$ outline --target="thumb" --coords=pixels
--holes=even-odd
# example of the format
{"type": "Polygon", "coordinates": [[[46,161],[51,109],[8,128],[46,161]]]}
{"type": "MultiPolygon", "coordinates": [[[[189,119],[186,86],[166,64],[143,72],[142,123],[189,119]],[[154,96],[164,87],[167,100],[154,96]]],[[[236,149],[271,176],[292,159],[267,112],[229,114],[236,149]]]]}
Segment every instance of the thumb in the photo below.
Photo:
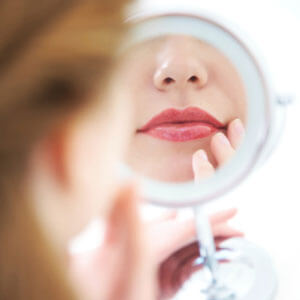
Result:
{"type": "Polygon", "coordinates": [[[110,300],[125,299],[123,300],[154,299],[155,288],[154,287],[155,269],[150,257],[147,242],[144,238],[144,228],[139,216],[138,207],[138,198],[135,186],[129,185],[120,190],[115,202],[109,222],[107,240],[109,244],[113,244],[115,249],[117,249],[116,258],[118,262],[118,268],[114,271],[118,273],[108,299],[110,300]]]}
{"type": "Polygon", "coordinates": [[[215,170],[213,166],[209,161],[207,155],[205,151],[201,149],[194,153],[193,156],[192,163],[195,180],[196,184],[198,181],[198,183],[202,180],[208,178],[214,174],[215,170]]]}

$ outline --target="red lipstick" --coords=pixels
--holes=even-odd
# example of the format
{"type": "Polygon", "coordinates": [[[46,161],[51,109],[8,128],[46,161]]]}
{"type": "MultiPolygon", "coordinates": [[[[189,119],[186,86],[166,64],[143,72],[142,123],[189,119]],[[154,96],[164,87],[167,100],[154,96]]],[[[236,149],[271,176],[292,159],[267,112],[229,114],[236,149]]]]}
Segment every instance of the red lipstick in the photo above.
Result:
{"type": "Polygon", "coordinates": [[[155,116],[144,126],[137,130],[137,133],[144,133],[160,139],[176,142],[181,142],[204,138],[209,136],[218,130],[224,129],[225,125],[205,111],[195,107],[190,107],[183,110],[173,109],[167,109],[155,116]]]}

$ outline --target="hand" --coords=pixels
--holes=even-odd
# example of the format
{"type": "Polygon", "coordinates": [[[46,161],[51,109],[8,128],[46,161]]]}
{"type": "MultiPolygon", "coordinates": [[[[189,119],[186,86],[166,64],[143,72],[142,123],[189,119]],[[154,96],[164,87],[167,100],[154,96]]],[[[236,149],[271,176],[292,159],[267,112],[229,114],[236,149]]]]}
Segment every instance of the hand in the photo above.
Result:
{"type": "MultiPolygon", "coordinates": [[[[151,252],[157,264],[161,263],[173,253],[182,248],[190,244],[196,240],[196,230],[194,218],[182,220],[179,219],[176,212],[172,212],[152,221],[147,224],[151,248],[151,252]]],[[[235,216],[238,210],[234,209],[230,209],[215,214],[210,217],[210,221],[215,241],[219,243],[229,238],[244,236],[243,233],[233,228],[226,223],[235,216]]]]}
{"type": "MultiPolygon", "coordinates": [[[[155,289],[153,285],[156,267],[160,265],[159,278],[160,292],[170,292],[170,285],[167,280],[170,276],[182,274],[187,266],[191,272],[193,271],[190,265],[185,265],[185,269],[181,264],[182,259],[192,252],[195,259],[199,255],[197,243],[192,244],[192,248],[189,244],[196,240],[196,236],[194,220],[178,220],[175,213],[171,213],[158,220],[147,223],[146,227],[140,222],[135,204],[131,201],[132,192],[124,190],[120,202],[116,207],[109,220],[108,227],[112,228],[101,247],[87,252],[72,255],[70,263],[71,278],[84,299],[94,300],[103,299],[113,300],[122,299],[131,300],[146,299],[143,293],[147,293],[147,299],[153,299],[155,289]]],[[[236,210],[232,209],[213,215],[210,219],[216,243],[232,237],[242,236],[241,232],[231,228],[226,222],[236,214],[236,210]]],[[[175,287],[171,286],[172,293],[176,292],[175,287]]],[[[194,257],[189,255],[189,259],[194,257]]]]}
{"type": "MultiPolygon", "coordinates": [[[[150,242],[152,246],[151,250],[154,256],[154,260],[159,264],[159,271],[158,275],[160,300],[173,296],[194,271],[200,267],[194,267],[193,263],[199,256],[199,251],[198,242],[196,242],[196,233],[194,219],[182,220],[178,220],[175,213],[171,213],[163,217],[148,224],[148,228],[150,236],[150,242]]],[[[222,241],[235,237],[242,237],[243,233],[229,226],[227,222],[235,216],[237,212],[236,209],[225,210],[211,216],[210,221],[217,248],[222,241]]]]}
{"type": "MultiPolygon", "coordinates": [[[[210,149],[213,156],[216,161],[218,167],[222,166],[226,163],[232,158],[243,139],[245,132],[244,127],[240,119],[236,119],[229,123],[227,131],[227,137],[221,132],[219,132],[212,137],[210,144],[210,149]]],[[[193,156],[193,169],[195,177],[195,181],[199,182],[200,181],[213,175],[215,171],[215,167],[213,165],[209,160],[206,152],[202,149],[195,152],[193,156]]]]}
{"type": "Polygon", "coordinates": [[[145,234],[146,229],[140,219],[138,208],[139,202],[134,188],[130,186],[121,189],[117,197],[113,200],[115,204],[107,221],[107,229],[105,238],[103,244],[97,248],[83,253],[73,254],[70,258],[70,272],[72,281],[75,287],[81,296],[80,299],[91,300],[97,300],[101,299],[110,300],[151,300],[155,299],[156,265],[152,258],[145,234]]]}

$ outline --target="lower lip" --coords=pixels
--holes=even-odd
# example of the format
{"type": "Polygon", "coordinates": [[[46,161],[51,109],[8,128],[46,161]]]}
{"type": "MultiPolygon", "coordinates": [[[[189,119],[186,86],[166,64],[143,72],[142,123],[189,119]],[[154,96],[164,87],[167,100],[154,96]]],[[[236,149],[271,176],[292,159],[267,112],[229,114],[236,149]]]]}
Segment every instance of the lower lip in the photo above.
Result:
{"type": "Polygon", "coordinates": [[[164,140],[175,142],[182,142],[194,140],[204,138],[209,136],[218,130],[217,128],[209,124],[203,123],[197,123],[193,122],[193,123],[169,124],[164,124],[147,130],[141,133],[150,135],[153,137],[164,140]]]}

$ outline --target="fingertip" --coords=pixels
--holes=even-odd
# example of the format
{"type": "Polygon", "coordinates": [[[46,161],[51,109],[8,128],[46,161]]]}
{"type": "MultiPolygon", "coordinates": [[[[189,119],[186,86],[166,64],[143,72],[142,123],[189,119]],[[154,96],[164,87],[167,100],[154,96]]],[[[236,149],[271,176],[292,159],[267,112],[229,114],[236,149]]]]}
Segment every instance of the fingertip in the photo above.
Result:
{"type": "Polygon", "coordinates": [[[217,143],[218,146],[222,145],[226,146],[230,146],[230,143],[228,139],[224,134],[225,133],[219,132],[215,134],[212,139],[212,143],[217,143]]]}
{"type": "Polygon", "coordinates": [[[214,172],[214,168],[210,162],[206,153],[205,150],[201,149],[199,150],[193,154],[192,163],[192,167],[194,174],[196,183],[203,179],[205,179],[211,176],[214,172]]]}
{"type": "Polygon", "coordinates": [[[232,127],[233,130],[239,135],[244,135],[245,131],[244,125],[243,125],[242,121],[238,118],[236,119],[235,119],[231,122],[230,127],[232,127]]]}
{"type": "Polygon", "coordinates": [[[196,162],[208,161],[208,157],[206,151],[202,149],[201,149],[197,151],[193,154],[193,160],[196,162]]]}
{"type": "Polygon", "coordinates": [[[245,133],[245,129],[243,124],[241,120],[237,118],[238,119],[235,119],[229,124],[228,129],[228,136],[231,143],[236,150],[240,145],[244,137],[245,133]]]}
{"type": "Polygon", "coordinates": [[[217,162],[219,167],[222,166],[231,159],[235,152],[229,140],[225,134],[221,132],[218,132],[212,137],[210,145],[211,146],[211,150],[216,159],[217,162]]]}
{"type": "Polygon", "coordinates": [[[208,162],[208,157],[205,151],[201,149],[201,150],[196,151],[193,155],[192,160],[192,165],[194,173],[197,174],[200,166],[208,162]]]}

